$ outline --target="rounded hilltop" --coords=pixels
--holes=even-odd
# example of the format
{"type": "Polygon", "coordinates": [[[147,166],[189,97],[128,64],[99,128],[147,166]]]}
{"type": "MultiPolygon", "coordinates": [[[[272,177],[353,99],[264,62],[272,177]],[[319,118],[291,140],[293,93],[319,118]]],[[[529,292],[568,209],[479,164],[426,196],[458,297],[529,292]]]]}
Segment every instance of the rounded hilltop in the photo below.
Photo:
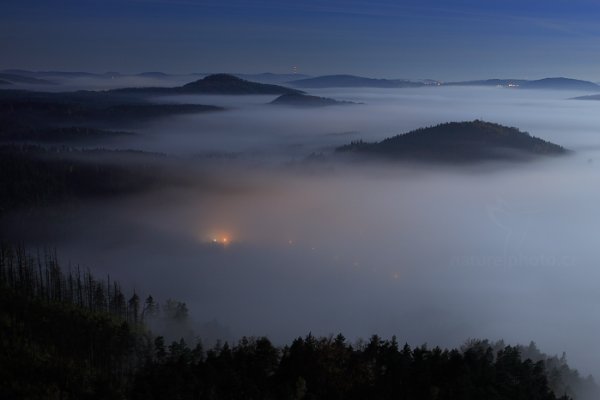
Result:
{"type": "Polygon", "coordinates": [[[516,128],[479,120],[470,121],[445,123],[430,127],[422,128],[388,138],[378,142],[369,142],[357,141],[337,148],[335,152],[362,154],[386,158],[403,159],[418,161],[431,161],[462,162],[492,160],[508,160],[527,159],[537,156],[566,154],[568,150],[558,145],[533,136],[516,128]]]}

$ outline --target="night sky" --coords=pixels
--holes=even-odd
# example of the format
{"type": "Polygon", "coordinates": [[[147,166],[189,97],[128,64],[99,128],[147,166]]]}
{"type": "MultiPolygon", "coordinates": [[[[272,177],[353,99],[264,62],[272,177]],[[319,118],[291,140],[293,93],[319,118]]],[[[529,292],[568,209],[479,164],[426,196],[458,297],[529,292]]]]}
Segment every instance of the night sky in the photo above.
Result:
{"type": "Polygon", "coordinates": [[[175,73],[204,72],[290,72],[295,65],[300,73],[315,74],[343,73],[394,78],[474,79],[496,77],[533,78],[564,76],[599,81],[600,77],[600,2],[581,0],[492,0],[324,1],[156,0],[17,0],[3,0],[0,6],[0,69],[115,71],[125,72],[160,71],[175,73]]]}

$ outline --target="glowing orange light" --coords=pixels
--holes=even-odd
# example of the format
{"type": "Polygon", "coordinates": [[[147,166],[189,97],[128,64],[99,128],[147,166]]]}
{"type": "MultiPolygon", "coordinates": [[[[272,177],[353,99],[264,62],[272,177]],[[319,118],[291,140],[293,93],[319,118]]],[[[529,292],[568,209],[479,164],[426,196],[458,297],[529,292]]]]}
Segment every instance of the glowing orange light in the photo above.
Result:
{"type": "Polygon", "coordinates": [[[223,230],[219,231],[220,230],[214,230],[216,231],[209,232],[207,236],[204,237],[203,242],[215,246],[217,245],[222,246],[230,246],[236,242],[234,238],[232,237],[231,232],[223,230]]]}

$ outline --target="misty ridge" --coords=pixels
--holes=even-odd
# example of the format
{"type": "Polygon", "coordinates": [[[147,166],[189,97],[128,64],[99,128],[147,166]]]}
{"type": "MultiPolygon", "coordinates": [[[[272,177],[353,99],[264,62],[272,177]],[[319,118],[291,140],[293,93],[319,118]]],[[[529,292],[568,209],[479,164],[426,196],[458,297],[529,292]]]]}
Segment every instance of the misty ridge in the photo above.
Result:
{"type": "MultiPolygon", "coordinates": [[[[500,393],[499,398],[595,398],[598,389],[592,378],[599,370],[595,331],[600,325],[595,310],[597,267],[594,215],[599,197],[597,155],[599,147],[597,104],[570,100],[596,88],[580,81],[519,81],[515,91],[513,81],[447,84],[433,80],[381,82],[322,77],[294,76],[216,74],[176,76],[155,72],[129,75],[45,72],[21,73],[22,77],[50,82],[8,80],[0,94],[0,242],[13,244],[2,249],[3,282],[10,282],[20,299],[28,298],[27,285],[35,287],[33,300],[11,301],[10,315],[23,315],[23,309],[64,317],[69,309],[84,305],[70,290],[68,265],[90,267],[89,302],[75,324],[84,333],[95,317],[120,347],[93,364],[96,376],[110,382],[111,393],[122,393],[128,363],[143,365],[134,385],[140,398],[174,396],[157,377],[185,371],[189,379],[178,388],[192,391],[207,387],[224,397],[240,395],[225,382],[237,379],[272,398],[329,398],[332,393],[364,393],[370,389],[399,390],[383,368],[372,377],[360,373],[373,359],[382,365],[418,365],[417,359],[439,360],[439,374],[432,378],[441,399],[456,396],[455,379],[442,380],[458,365],[495,372],[484,376],[489,392],[469,392],[473,397],[500,393]],[[35,253],[56,247],[56,257],[46,260],[50,278],[13,281],[7,267],[30,272],[18,276],[37,276],[35,253]],[[150,292],[162,311],[137,327],[146,296],[150,292]],[[536,385],[511,387],[502,377],[520,373],[536,385]],[[70,295],[47,301],[45,284],[70,295]],[[139,340],[140,354],[128,355],[128,335],[139,340]],[[332,374],[328,362],[346,359],[343,372],[332,374]],[[191,377],[202,367],[215,373],[204,381],[191,377]],[[359,375],[352,389],[339,389],[351,374],[359,375]],[[118,287],[104,284],[106,275],[120,282],[118,287]],[[330,378],[330,387],[316,383],[330,378]],[[489,338],[466,343],[467,338],[489,338]]],[[[60,344],[55,350],[63,359],[86,363],[60,344]]],[[[407,392],[420,397],[420,388],[406,386],[407,392]]],[[[81,349],[102,344],[80,342],[81,349]]]]}

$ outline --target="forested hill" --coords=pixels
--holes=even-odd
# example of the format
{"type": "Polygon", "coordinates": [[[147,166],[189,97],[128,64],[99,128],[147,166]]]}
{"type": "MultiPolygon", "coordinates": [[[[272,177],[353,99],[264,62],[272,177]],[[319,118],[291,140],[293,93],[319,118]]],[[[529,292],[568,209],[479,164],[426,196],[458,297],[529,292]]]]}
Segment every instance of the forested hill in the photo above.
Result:
{"type": "Polygon", "coordinates": [[[389,138],[379,142],[370,143],[358,141],[335,149],[339,153],[353,153],[387,158],[424,161],[464,162],[491,160],[513,160],[545,155],[557,155],[566,154],[567,150],[560,146],[530,135],[517,129],[483,121],[477,120],[468,122],[453,122],[416,130],[389,138]]]}
{"type": "Polygon", "coordinates": [[[152,121],[162,117],[224,111],[222,107],[199,104],[168,104],[154,103],[134,95],[86,91],[50,93],[46,92],[19,90],[0,90],[0,142],[53,142],[86,144],[111,137],[116,138],[123,136],[122,128],[126,126],[137,129],[145,122],[152,121]],[[117,126],[119,131],[112,131],[117,126]]]}
{"type": "Polygon", "coordinates": [[[130,398],[131,377],[148,361],[152,359],[154,349],[152,341],[161,342],[162,338],[152,336],[145,324],[153,319],[160,318],[176,322],[188,317],[185,303],[169,300],[160,305],[150,296],[143,298],[136,291],[127,293],[109,276],[99,280],[88,271],[78,268],[62,270],[54,252],[39,252],[37,256],[31,256],[23,248],[0,243],[0,399],[117,399],[130,398]]]}
{"type": "Polygon", "coordinates": [[[297,93],[301,93],[300,91],[283,86],[249,81],[229,74],[214,74],[182,86],[169,88],[159,87],[125,88],[112,90],[110,93],[118,93],[162,95],[193,94],[212,94],[235,95],[263,95],[297,93]]]}
{"type": "Polygon", "coordinates": [[[553,400],[575,398],[581,400],[597,398],[598,388],[591,378],[583,379],[560,358],[543,356],[534,346],[518,347],[484,341],[470,341],[460,349],[401,346],[394,337],[388,341],[373,335],[368,341],[351,343],[342,336],[316,337],[310,334],[282,347],[275,346],[266,338],[242,338],[235,346],[224,343],[205,349],[200,342],[187,345],[183,339],[167,344],[163,337],[153,335],[145,326],[156,317],[182,324],[189,317],[185,303],[170,300],[160,305],[149,295],[145,301],[135,292],[127,294],[110,277],[100,280],[80,269],[63,271],[53,253],[32,257],[18,247],[2,245],[0,249],[0,398],[5,399],[261,399],[436,399],[553,400]]]}
{"type": "Polygon", "coordinates": [[[92,150],[80,150],[63,147],[46,148],[28,145],[0,145],[0,218],[7,212],[18,209],[24,210],[53,204],[74,205],[79,201],[87,199],[104,199],[115,196],[139,193],[168,183],[178,182],[178,175],[168,173],[161,163],[164,157],[158,154],[128,151],[92,150]]]}

